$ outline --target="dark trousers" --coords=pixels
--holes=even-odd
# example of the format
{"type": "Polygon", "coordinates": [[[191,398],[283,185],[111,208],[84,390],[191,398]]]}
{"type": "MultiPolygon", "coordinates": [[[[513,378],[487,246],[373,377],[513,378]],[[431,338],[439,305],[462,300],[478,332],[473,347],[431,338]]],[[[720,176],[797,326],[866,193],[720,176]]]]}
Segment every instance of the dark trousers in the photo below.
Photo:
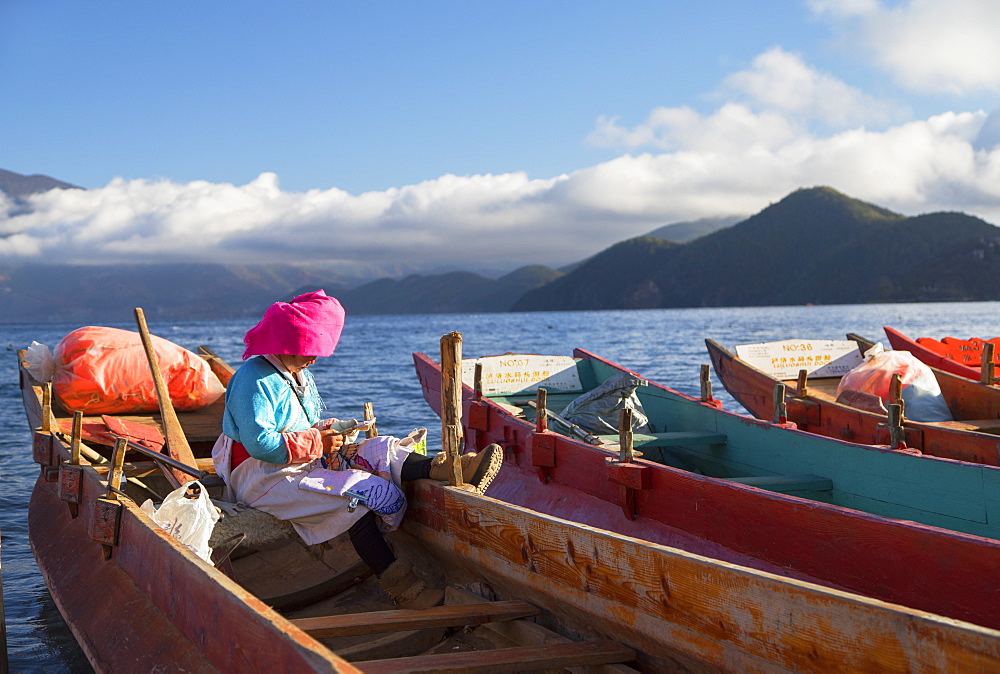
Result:
{"type": "MultiPolygon", "coordinates": [[[[359,519],[348,531],[351,542],[360,558],[368,565],[377,576],[381,575],[396,559],[388,545],[378,525],[378,516],[370,510],[359,519]]],[[[404,462],[401,469],[401,480],[406,481],[429,477],[431,465],[431,458],[415,453],[411,453],[404,462]]]]}

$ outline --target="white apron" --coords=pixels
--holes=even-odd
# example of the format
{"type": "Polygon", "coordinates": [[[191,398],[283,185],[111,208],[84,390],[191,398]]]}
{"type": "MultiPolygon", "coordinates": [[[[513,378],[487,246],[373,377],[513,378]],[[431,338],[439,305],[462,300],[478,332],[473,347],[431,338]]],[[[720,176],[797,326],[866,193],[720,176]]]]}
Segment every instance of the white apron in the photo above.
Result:
{"type": "Polygon", "coordinates": [[[397,527],[405,511],[406,503],[401,491],[400,468],[411,450],[399,446],[399,439],[389,436],[380,436],[362,441],[357,452],[377,470],[391,473],[391,482],[362,470],[349,469],[333,471],[323,468],[320,459],[300,464],[272,464],[250,457],[230,472],[232,439],[222,434],[216,442],[212,454],[217,473],[226,481],[232,499],[290,522],[303,540],[310,545],[327,541],[346,531],[371,508],[382,519],[383,529],[391,530],[397,527]],[[368,496],[370,508],[359,504],[353,512],[348,511],[349,498],[343,495],[348,490],[368,496]]]}

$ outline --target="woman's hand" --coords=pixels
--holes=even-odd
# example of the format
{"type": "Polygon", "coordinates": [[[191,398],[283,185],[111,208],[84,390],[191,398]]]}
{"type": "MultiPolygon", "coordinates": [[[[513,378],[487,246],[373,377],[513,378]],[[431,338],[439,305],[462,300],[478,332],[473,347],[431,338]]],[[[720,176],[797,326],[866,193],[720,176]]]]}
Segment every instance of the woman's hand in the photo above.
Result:
{"type": "Polygon", "coordinates": [[[321,430],[320,433],[324,451],[327,454],[338,451],[344,445],[344,439],[343,435],[333,430],[321,430]]]}

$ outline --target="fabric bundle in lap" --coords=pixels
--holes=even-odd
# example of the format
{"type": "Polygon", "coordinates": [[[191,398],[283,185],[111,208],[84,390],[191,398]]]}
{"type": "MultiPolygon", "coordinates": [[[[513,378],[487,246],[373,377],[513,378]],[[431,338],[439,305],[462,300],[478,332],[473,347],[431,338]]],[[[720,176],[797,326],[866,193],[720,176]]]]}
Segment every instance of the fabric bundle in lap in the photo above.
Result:
{"type": "Polygon", "coordinates": [[[352,469],[337,471],[321,468],[315,468],[299,481],[299,489],[327,494],[333,497],[350,498],[349,491],[364,496],[367,500],[361,503],[380,517],[389,531],[398,528],[405,511],[407,503],[404,494],[395,484],[365,471],[352,469]]]}

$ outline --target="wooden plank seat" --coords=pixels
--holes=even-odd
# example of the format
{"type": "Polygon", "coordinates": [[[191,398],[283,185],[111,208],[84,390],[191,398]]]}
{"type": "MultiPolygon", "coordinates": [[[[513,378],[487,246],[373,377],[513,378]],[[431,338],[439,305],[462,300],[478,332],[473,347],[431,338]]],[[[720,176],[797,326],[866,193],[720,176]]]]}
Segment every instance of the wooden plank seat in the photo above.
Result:
{"type": "Polygon", "coordinates": [[[432,627],[453,627],[484,624],[490,622],[511,620],[539,615],[541,611],[531,604],[517,600],[438,606],[422,609],[401,609],[293,619],[295,625],[315,638],[321,638],[420,629],[432,627]]]}
{"type": "MultiPolygon", "coordinates": [[[[726,434],[707,431],[677,431],[649,434],[633,434],[633,447],[664,447],[694,445],[718,445],[727,443],[727,438],[726,434]]],[[[619,435],[599,435],[598,437],[607,444],[616,444],[619,439],[619,435]]]]}
{"type": "MultiPolygon", "coordinates": [[[[218,419],[221,413],[214,408],[223,406],[223,402],[217,402],[206,408],[191,412],[179,412],[178,416],[186,438],[192,443],[214,443],[219,435],[218,419]]],[[[141,424],[154,428],[162,434],[163,426],[159,416],[151,414],[132,414],[128,415],[114,415],[126,422],[141,424]]],[[[61,409],[61,413],[56,417],[60,426],[67,433],[71,427],[72,413],[61,409]]],[[[83,420],[85,427],[98,427],[103,425],[102,415],[84,415],[83,420]]],[[[95,441],[101,443],[99,439],[85,437],[86,440],[95,441]]]]}
{"type": "Polygon", "coordinates": [[[833,484],[831,479],[820,476],[805,474],[801,475],[775,475],[728,478],[728,481],[761,488],[766,490],[784,493],[806,491],[813,491],[828,492],[832,491],[833,484]]]}
{"type": "Polygon", "coordinates": [[[426,672],[451,671],[474,672],[506,672],[548,670],[583,667],[596,672],[627,672],[633,670],[619,667],[619,663],[631,662],[636,656],[633,650],[611,640],[572,641],[526,619],[540,615],[541,611],[534,605],[520,600],[493,601],[465,590],[450,586],[446,590],[446,604],[422,609],[396,609],[291,619],[293,624],[317,639],[374,635],[393,632],[402,636],[414,634],[418,631],[439,628],[477,627],[476,635],[485,629],[504,629],[487,640],[493,647],[470,650],[432,652],[409,656],[393,655],[389,660],[385,649],[371,651],[378,659],[351,657],[355,667],[365,672],[426,672]]]}
{"type": "Polygon", "coordinates": [[[924,424],[951,429],[969,431],[976,431],[984,433],[1000,434],[1000,419],[981,419],[977,420],[967,419],[961,420],[942,421],[932,422],[920,422],[924,424]]]}
{"type": "MultiPolygon", "coordinates": [[[[576,643],[570,639],[528,619],[515,619],[517,620],[495,621],[482,624],[474,630],[471,634],[483,636],[497,647],[528,646],[537,646],[576,643]]],[[[572,674],[637,674],[637,670],[622,664],[611,663],[601,665],[581,667],[569,667],[564,670],[572,674]]],[[[446,604],[478,604],[484,601],[484,596],[455,586],[447,586],[446,591],[446,604]]]]}
{"type": "Polygon", "coordinates": [[[446,672],[450,671],[491,673],[527,671],[622,663],[629,662],[635,659],[634,651],[614,641],[585,641],[537,646],[524,646],[483,651],[472,651],[414,656],[387,660],[375,660],[352,663],[363,672],[446,672]]]}

